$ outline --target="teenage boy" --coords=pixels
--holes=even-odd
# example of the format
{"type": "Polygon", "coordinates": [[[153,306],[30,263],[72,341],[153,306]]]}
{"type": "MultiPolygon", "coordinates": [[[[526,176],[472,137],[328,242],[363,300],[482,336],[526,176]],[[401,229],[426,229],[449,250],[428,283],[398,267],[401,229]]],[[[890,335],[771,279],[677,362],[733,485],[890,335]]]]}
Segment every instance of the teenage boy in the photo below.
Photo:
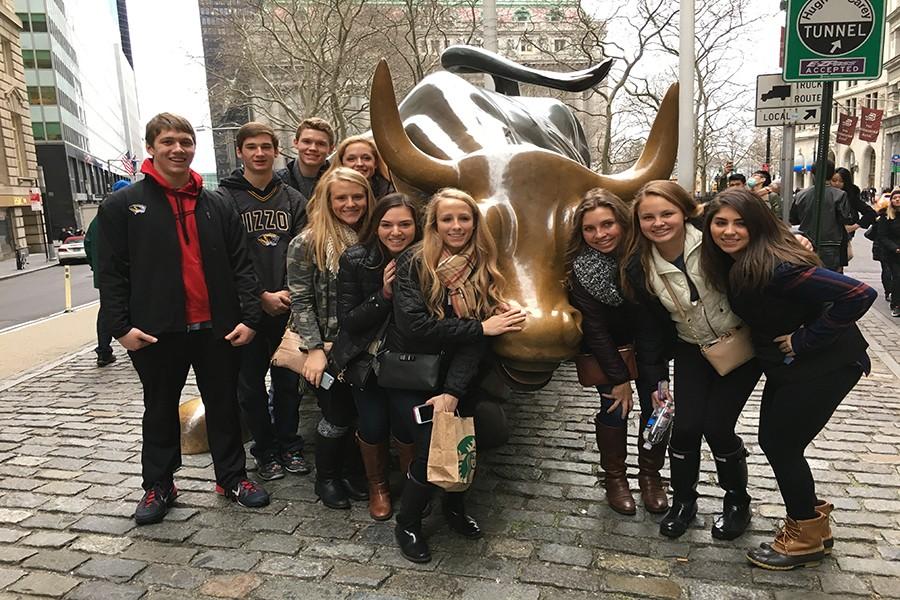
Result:
{"type": "Polygon", "coordinates": [[[287,184],[301,193],[306,199],[311,199],[319,179],[329,167],[327,156],[333,152],[335,143],[335,137],[333,127],[325,120],[316,117],[312,117],[304,120],[298,125],[293,143],[299,158],[288,161],[286,168],[278,171],[278,177],[287,184]]]}
{"type": "Polygon", "coordinates": [[[139,525],[160,522],[178,494],[172,475],[181,466],[179,401],[189,368],[193,367],[205,410],[208,438],[216,479],[216,492],[248,508],[267,506],[270,497],[262,487],[247,478],[236,391],[241,347],[251,342],[260,318],[259,287],[245,244],[242,224],[230,204],[202,187],[202,178],[190,168],[195,152],[195,133],[188,120],[169,113],[161,113],[148,122],[145,137],[149,157],[140,167],[145,179],[111,195],[100,207],[100,296],[105,327],[127,351],[143,385],[142,460],[143,495],[133,516],[139,525]]]}
{"type": "Polygon", "coordinates": [[[288,369],[268,366],[281,340],[290,316],[290,299],[286,283],[286,257],[288,245],[306,224],[306,199],[297,191],[284,184],[273,172],[274,161],[278,153],[278,141],[272,128],[260,122],[250,122],[240,127],[236,139],[236,153],[244,166],[221,182],[221,192],[232,201],[243,223],[248,247],[262,290],[260,300],[264,314],[259,324],[256,337],[243,349],[238,388],[238,400],[255,443],[250,450],[256,461],[258,477],[265,480],[284,478],[284,471],[297,474],[307,474],[311,471],[302,454],[303,438],[298,434],[300,397],[298,375],[288,369]],[[265,379],[270,370],[273,391],[271,416],[265,379]]]}

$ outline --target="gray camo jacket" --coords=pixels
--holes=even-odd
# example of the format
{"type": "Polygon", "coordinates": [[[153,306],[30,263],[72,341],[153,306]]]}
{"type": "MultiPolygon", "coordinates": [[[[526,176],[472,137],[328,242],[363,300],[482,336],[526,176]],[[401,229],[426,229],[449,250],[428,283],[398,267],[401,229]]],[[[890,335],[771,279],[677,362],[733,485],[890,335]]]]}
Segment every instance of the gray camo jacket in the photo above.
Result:
{"type": "Polygon", "coordinates": [[[321,272],[315,264],[312,248],[301,232],[290,243],[287,253],[287,283],[291,301],[292,327],[306,343],[304,350],[320,348],[324,348],[324,343],[334,341],[338,333],[338,299],[337,274],[327,270],[321,272]]]}

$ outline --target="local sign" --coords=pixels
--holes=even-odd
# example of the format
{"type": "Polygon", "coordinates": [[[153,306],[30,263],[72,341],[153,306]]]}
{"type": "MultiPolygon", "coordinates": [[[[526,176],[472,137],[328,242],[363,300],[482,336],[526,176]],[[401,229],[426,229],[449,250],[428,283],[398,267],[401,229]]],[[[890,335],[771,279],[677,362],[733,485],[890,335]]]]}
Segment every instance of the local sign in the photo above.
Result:
{"type": "Polygon", "coordinates": [[[788,0],[783,78],[787,81],[805,81],[810,80],[825,81],[877,79],[881,75],[884,32],[885,0],[788,0]]]}
{"type": "Polygon", "coordinates": [[[819,124],[821,120],[822,82],[800,82],[790,83],[785,81],[780,74],[767,74],[757,76],[756,111],[756,126],[761,127],[801,124],[819,124]]]}

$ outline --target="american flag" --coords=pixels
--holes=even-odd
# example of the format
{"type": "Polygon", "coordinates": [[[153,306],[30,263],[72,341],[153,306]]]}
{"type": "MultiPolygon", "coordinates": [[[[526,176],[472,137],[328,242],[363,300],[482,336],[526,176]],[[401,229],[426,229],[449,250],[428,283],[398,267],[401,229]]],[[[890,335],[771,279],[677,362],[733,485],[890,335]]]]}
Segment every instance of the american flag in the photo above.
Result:
{"type": "Polygon", "coordinates": [[[121,157],[121,161],[123,165],[125,170],[130,176],[134,176],[135,172],[135,163],[134,159],[130,153],[130,151],[128,151],[121,157]]]}

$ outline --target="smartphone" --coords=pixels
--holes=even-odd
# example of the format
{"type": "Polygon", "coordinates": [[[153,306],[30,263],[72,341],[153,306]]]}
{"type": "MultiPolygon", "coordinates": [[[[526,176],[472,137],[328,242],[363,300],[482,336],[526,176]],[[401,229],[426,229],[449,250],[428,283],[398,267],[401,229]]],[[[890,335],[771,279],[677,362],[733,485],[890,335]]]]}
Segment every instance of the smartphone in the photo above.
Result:
{"type": "Polygon", "coordinates": [[[425,404],[413,407],[414,420],[418,424],[423,424],[431,422],[433,419],[434,409],[432,405],[425,404]]]}
{"type": "Polygon", "coordinates": [[[329,390],[334,383],[335,379],[331,374],[327,372],[323,372],[319,387],[325,390],[329,390]]]}

